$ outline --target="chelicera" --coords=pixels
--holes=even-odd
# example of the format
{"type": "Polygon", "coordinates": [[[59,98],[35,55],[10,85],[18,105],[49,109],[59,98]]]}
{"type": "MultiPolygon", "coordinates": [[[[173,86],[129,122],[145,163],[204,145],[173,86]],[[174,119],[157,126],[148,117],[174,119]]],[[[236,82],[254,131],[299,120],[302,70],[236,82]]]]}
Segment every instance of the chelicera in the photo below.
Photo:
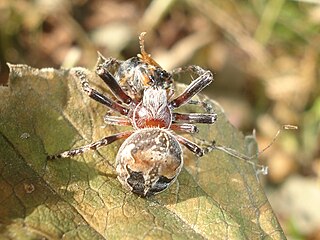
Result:
{"type": "Polygon", "coordinates": [[[125,61],[120,61],[113,58],[106,59],[101,56],[102,63],[97,66],[96,73],[110,89],[116,100],[99,92],[90,86],[83,71],[76,71],[77,77],[80,81],[83,90],[88,96],[109,108],[114,114],[107,114],[103,120],[108,124],[126,126],[130,125],[134,129],[130,131],[120,132],[79,148],[67,151],[48,157],[50,159],[70,157],[81,154],[89,150],[95,150],[101,147],[108,145],[117,140],[126,139],[121,146],[116,157],[116,169],[119,180],[123,186],[134,193],[144,197],[159,193],[168,188],[176,179],[183,165],[183,155],[181,145],[183,145],[199,157],[203,156],[205,152],[203,148],[176,133],[175,131],[193,133],[198,131],[195,123],[212,124],[216,121],[217,115],[211,111],[211,106],[191,99],[213,81],[213,74],[209,71],[195,65],[176,69],[170,72],[166,71],[159,66],[144,49],[144,32],[139,36],[141,53],[125,61]],[[178,96],[174,96],[173,76],[187,71],[196,74],[197,78],[178,96]],[[180,113],[172,111],[186,104],[201,104],[206,109],[208,113],[180,113]]]}

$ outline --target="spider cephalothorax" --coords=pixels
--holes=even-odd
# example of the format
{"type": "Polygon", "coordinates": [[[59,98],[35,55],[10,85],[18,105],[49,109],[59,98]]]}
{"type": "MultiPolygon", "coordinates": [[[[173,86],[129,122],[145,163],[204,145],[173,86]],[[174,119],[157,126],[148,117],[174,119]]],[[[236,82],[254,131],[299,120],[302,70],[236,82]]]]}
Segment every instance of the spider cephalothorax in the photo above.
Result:
{"type": "Polygon", "coordinates": [[[120,148],[116,157],[116,169],[119,180],[125,188],[141,196],[148,196],[156,194],[168,188],[176,179],[183,165],[183,156],[180,143],[199,156],[204,155],[204,150],[196,144],[179,135],[175,131],[194,133],[198,131],[194,123],[213,124],[216,120],[216,114],[210,112],[208,107],[208,113],[178,113],[173,111],[186,103],[199,103],[190,99],[213,81],[212,73],[197,66],[192,66],[181,68],[168,72],[161,68],[144,49],[144,33],[141,33],[140,38],[141,54],[125,61],[120,61],[112,58],[106,59],[102,57],[102,63],[98,65],[96,72],[108,86],[117,100],[116,101],[92,88],[90,86],[83,71],[77,71],[76,75],[80,80],[83,90],[93,99],[103,104],[119,115],[107,115],[103,118],[107,124],[118,125],[129,125],[134,128],[130,131],[117,133],[85,146],[56,155],[47,157],[50,159],[74,156],[89,150],[94,150],[120,139],[126,139],[120,148]],[[187,71],[199,75],[180,95],[174,97],[173,75],[187,71]]]}

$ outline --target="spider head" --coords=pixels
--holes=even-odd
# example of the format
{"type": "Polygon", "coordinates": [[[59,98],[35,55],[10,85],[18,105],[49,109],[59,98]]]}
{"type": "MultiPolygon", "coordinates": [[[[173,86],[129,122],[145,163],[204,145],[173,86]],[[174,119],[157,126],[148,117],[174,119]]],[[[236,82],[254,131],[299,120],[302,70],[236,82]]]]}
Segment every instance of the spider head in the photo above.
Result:
{"type": "Polygon", "coordinates": [[[134,127],[138,129],[142,128],[155,127],[166,128],[167,130],[170,126],[172,121],[172,114],[170,109],[168,106],[167,95],[166,90],[161,88],[155,87],[150,87],[145,89],[143,99],[136,107],[133,114],[133,123],[134,127]]]}

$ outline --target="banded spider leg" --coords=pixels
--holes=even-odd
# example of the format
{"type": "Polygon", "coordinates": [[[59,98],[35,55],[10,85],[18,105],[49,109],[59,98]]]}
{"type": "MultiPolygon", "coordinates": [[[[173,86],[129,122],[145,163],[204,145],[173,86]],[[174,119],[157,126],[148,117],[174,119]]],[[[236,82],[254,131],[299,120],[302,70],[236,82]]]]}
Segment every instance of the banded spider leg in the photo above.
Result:
{"type": "Polygon", "coordinates": [[[59,158],[64,158],[71,157],[82,154],[83,153],[89,150],[96,150],[104,146],[106,146],[118,140],[127,138],[134,132],[130,131],[126,131],[128,132],[123,132],[119,133],[109,136],[103,138],[95,142],[80,147],[72,150],[65,151],[59,154],[55,155],[50,155],[46,158],[49,160],[51,160],[59,158]]]}
{"type": "Polygon", "coordinates": [[[117,99],[126,104],[131,104],[132,100],[124,91],[121,87],[118,82],[111,73],[111,69],[112,70],[119,67],[121,63],[119,60],[112,58],[105,59],[104,57],[100,55],[99,58],[104,62],[100,64],[99,64],[96,70],[97,75],[100,77],[109,88],[117,99]]]}
{"type": "MultiPolygon", "coordinates": [[[[211,72],[206,70],[198,66],[194,65],[190,65],[190,66],[176,68],[170,72],[173,75],[179,75],[186,72],[197,75],[199,77],[191,82],[199,81],[198,82],[194,84],[199,84],[200,89],[199,92],[213,81],[213,76],[211,72]],[[203,78],[207,78],[205,77],[209,78],[207,80],[203,80],[203,78]],[[198,78],[201,77],[200,79],[198,78]]],[[[208,113],[213,113],[213,110],[211,104],[204,100],[205,101],[196,100],[188,98],[187,104],[191,104],[196,105],[201,107],[208,113]]],[[[181,98],[180,101],[182,100],[181,98]]]]}
{"type": "MultiPolygon", "coordinates": [[[[201,67],[193,65],[183,68],[178,68],[172,71],[171,74],[179,74],[188,71],[199,76],[189,84],[184,91],[177,97],[170,101],[169,106],[173,109],[179,108],[183,105],[188,104],[196,104],[203,107],[207,113],[178,113],[176,112],[172,114],[173,126],[176,124],[184,124],[193,126],[195,130],[194,132],[198,131],[197,127],[192,124],[198,123],[209,124],[213,124],[217,118],[217,114],[213,113],[211,105],[200,101],[191,100],[191,98],[200,92],[213,81],[213,75],[210,71],[202,69],[201,67]]],[[[177,140],[183,145],[198,156],[203,156],[207,151],[206,149],[201,147],[185,138],[181,136],[176,135],[177,140]]]]}
{"type": "Polygon", "coordinates": [[[85,74],[83,71],[77,70],[75,74],[79,78],[83,91],[91,98],[100,103],[117,112],[123,115],[127,115],[129,111],[130,110],[117,102],[113,100],[107,96],[99,92],[90,86],[87,79],[85,74]]]}
{"type": "MultiPolygon", "coordinates": [[[[85,74],[83,71],[77,70],[75,73],[76,77],[79,79],[83,90],[89,97],[102,104],[106,106],[112,110],[118,112],[123,115],[127,115],[129,110],[121,104],[118,103],[91,87],[90,86],[87,79],[85,74]]],[[[89,150],[96,150],[99,148],[110,144],[117,140],[122,139],[128,138],[133,132],[129,131],[127,132],[123,132],[108,136],[90,144],[71,150],[63,152],[59,154],[53,155],[49,155],[46,159],[50,160],[75,156],[83,153],[89,150]]],[[[123,95],[123,91],[120,87],[118,88],[115,84],[108,85],[113,91],[115,95],[129,102],[130,97],[123,95]]],[[[127,121],[124,121],[125,118],[113,116],[109,119],[112,119],[114,125],[127,125],[127,121]]],[[[110,80],[111,83],[113,78],[111,75],[110,80]]],[[[102,75],[104,76],[105,71],[102,75]]]]}

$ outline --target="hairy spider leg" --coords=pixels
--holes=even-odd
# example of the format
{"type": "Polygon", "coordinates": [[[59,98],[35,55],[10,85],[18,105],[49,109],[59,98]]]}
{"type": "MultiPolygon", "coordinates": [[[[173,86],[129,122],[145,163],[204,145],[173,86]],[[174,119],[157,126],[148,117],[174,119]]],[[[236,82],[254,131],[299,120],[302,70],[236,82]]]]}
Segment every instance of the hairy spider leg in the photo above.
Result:
{"type": "Polygon", "coordinates": [[[119,66],[124,62],[115,58],[109,57],[111,58],[105,58],[99,51],[98,53],[99,57],[99,61],[97,62],[101,62],[102,65],[111,72],[113,72],[113,70],[115,70],[119,68],[119,66]]]}
{"type": "MultiPolygon", "coordinates": [[[[173,108],[177,108],[192,101],[192,105],[197,101],[193,101],[190,99],[201,91],[213,81],[213,76],[211,72],[203,69],[198,66],[192,65],[187,67],[182,68],[178,68],[172,71],[171,74],[178,74],[184,72],[189,71],[198,75],[198,78],[192,81],[190,85],[186,88],[184,92],[170,102],[169,105],[173,108]]],[[[202,105],[209,114],[195,113],[173,113],[172,118],[174,123],[178,122],[178,123],[182,122],[184,124],[196,123],[200,123],[211,124],[215,122],[217,118],[216,114],[212,113],[212,107],[208,105],[202,104],[199,101],[198,105],[202,105]]],[[[200,157],[204,155],[207,151],[191,141],[179,135],[175,135],[178,141],[188,149],[195,154],[200,157]]],[[[174,124],[171,126],[175,126],[174,124]]]]}
{"type": "Polygon", "coordinates": [[[211,113],[213,114],[197,113],[173,113],[172,116],[173,122],[177,122],[194,123],[212,124],[216,121],[217,117],[217,114],[211,113]]]}
{"type": "MultiPolygon", "coordinates": [[[[265,176],[268,172],[268,167],[257,163],[253,161],[256,157],[257,158],[267,150],[276,140],[278,136],[281,132],[283,130],[294,130],[298,129],[297,126],[291,125],[283,125],[277,132],[270,143],[265,147],[261,150],[255,154],[248,156],[232,148],[217,144],[216,143],[215,141],[209,142],[205,140],[201,139],[195,139],[199,142],[201,142],[201,144],[205,144],[206,146],[204,149],[204,153],[206,154],[214,150],[218,150],[223,152],[238,159],[242,160],[251,165],[255,168],[257,174],[261,173],[265,176]]],[[[255,130],[253,133],[254,139],[255,137],[255,130]]]]}
{"type": "MultiPolygon", "coordinates": [[[[210,142],[205,140],[196,138],[196,140],[200,143],[205,146],[203,149],[204,154],[207,154],[212,151],[215,150],[221,151],[233,157],[246,162],[247,163],[253,166],[256,170],[257,174],[261,173],[264,175],[266,175],[268,171],[268,167],[255,162],[253,158],[257,158],[260,152],[257,154],[253,154],[255,155],[248,156],[232,148],[217,144],[216,145],[216,141],[214,141],[210,142]]],[[[261,150],[264,151],[265,149],[261,150]]]]}
{"type": "Polygon", "coordinates": [[[199,131],[198,127],[192,124],[185,123],[179,124],[174,123],[170,126],[170,130],[171,129],[175,131],[181,131],[189,133],[195,133],[199,132],[199,131]]]}
{"type": "Polygon", "coordinates": [[[174,136],[175,136],[179,143],[180,143],[186,147],[188,149],[199,157],[201,157],[203,156],[205,152],[204,151],[201,147],[187,139],[179,135],[175,134],[174,136]]]}
{"type": "Polygon", "coordinates": [[[118,82],[110,72],[109,70],[116,65],[114,64],[119,65],[119,64],[116,59],[110,58],[109,59],[105,59],[105,63],[99,64],[96,70],[96,72],[101,79],[105,82],[114,95],[115,96],[121,101],[126,104],[130,104],[132,101],[131,97],[127,95],[123,89],[121,87],[118,82]]]}
{"type": "MultiPolygon", "coordinates": [[[[127,118],[119,116],[114,116],[106,115],[104,118],[104,122],[107,124],[111,125],[124,126],[132,126],[132,125],[131,121],[127,118]]],[[[192,124],[184,123],[173,123],[169,128],[175,131],[180,131],[190,133],[195,133],[199,132],[198,127],[192,124]]]]}
{"type": "Polygon", "coordinates": [[[213,108],[211,104],[205,100],[198,100],[190,99],[187,104],[194,105],[201,107],[208,113],[210,114],[215,112],[214,111],[213,108]]]}
{"type": "Polygon", "coordinates": [[[107,114],[107,115],[104,116],[104,121],[105,123],[110,125],[125,126],[131,126],[132,124],[130,120],[128,118],[120,116],[111,116],[107,114]]]}
{"type": "MultiPolygon", "coordinates": [[[[170,73],[173,75],[178,75],[182,73],[188,72],[193,73],[199,76],[203,75],[206,71],[200,67],[195,65],[191,65],[191,66],[180,67],[172,70],[170,73]]],[[[213,109],[211,104],[205,101],[195,100],[190,99],[187,103],[187,104],[191,104],[200,106],[201,107],[208,113],[213,113],[213,109]]]]}
{"type": "Polygon", "coordinates": [[[103,104],[110,108],[111,109],[118,112],[123,115],[127,115],[129,111],[129,110],[120,104],[112,100],[104,95],[100,93],[96,90],[90,87],[90,86],[83,71],[81,71],[77,70],[76,73],[77,76],[80,80],[83,91],[90,97],[98,102],[103,104]]]}
{"type": "MultiPolygon", "coordinates": [[[[177,108],[183,105],[188,103],[192,97],[199,93],[201,91],[213,81],[213,76],[211,72],[209,71],[201,70],[206,71],[196,79],[192,81],[190,85],[184,90],[184,92],[170,102],[169,105],[174,108],[177,108]]],[[[202,69],[199,67],[193,66],[193,68],[198,68],[202,69]]]]}
{"type": "Polygon", "coordinates": [[[188,72],[196,74],[199,76],[204,74],[207,70],[204,69],[199,66],[195,65],[188,65],[190,66],[185,66],[176,68],[169,72],[173,75],[178,75],[182,73],[188,72]]]}
{"type": "Polygon", "coordinates": [[[76,149],[65,151],[59,154],[55,155],[51,155],[47,156],[47,159],[50,160],[61,158],[73,157],[74,156],[79,155],[89,150],[97,150],[97,149],[110,144],[117,140],[127,138],[134,132],[131,131],[127,131],[129,132],[124,132],[115,134],[110,136],[105,137],[97,141],[87,145],[80,147],[76,149]]]}

